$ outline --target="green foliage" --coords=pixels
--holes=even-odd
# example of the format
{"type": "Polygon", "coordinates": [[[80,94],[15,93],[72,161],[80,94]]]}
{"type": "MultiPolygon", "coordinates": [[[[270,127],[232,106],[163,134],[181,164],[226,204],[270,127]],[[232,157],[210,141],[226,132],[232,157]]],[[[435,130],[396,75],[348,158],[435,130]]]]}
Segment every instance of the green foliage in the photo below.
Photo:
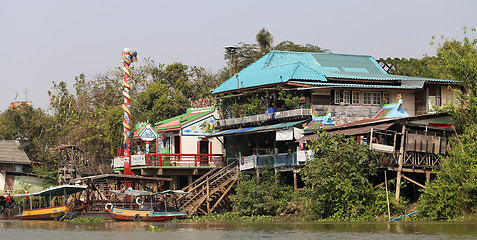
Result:
{"type": "Polygon", "coordinates": [[[294,42],[290,41],[283,41],[274,47],[275,50],[285,51],[300,52],[317,52],[321,53],[322,52],[331,52],[327,49],[324,49],[314,45],[310,44],[306,44],[302,45],[296,44],[294,42]]]}
{"type": "MultiPolygon", "coordinates": [[[[23,104],[23,105],[7,110],[0,115],[0,139],[9,140],[18,140],[29,159],[35,163],[34,166],[37,164],[50,164],[54,162],[54,158],[53,155],[49,149],[55,145],[55,141],[57,134],[55,127],[55,119],[39,108],[35,109],[33,107],[23,104]]],[[[48,167],[52,167],[51,165],[47,165],[48,167]]]]}
{"type": "Polygon", "coordinates": [[[208,214],[210,215],[198,216],[194,215],[186,219],[180,220],[182,219],[177,219],[177,221],[192,222],[196,223],[197,222],[276,222],[281,220],[277,217],[266,215],[258,215],[244,216],[237,212],[226,212],[221,214],[214,213],[208,214]]]}
{"type": "Polygon", "coordinates": [[[294,92],[287,91],[283,90],[282,89],[279,93],[279,95],[278,100],[283,101],[286,108],[290,110],[295,108],[298,107],[300,98],[294,94],[294,92]]]}
{"type": "Polygon", "coordinates": [[[426,185],[426,188],[419,200],[420,215],[426,218],[434,220],[446,220],[460,217],[477,212],[477,154],[477,131],[477,124],[471,124],[465,128],[463,132],[451,140],[449,156],[446,158],[441,158],[440,170],[437,171],[436,181],[426,185]]]}
{"type": "MultiPolygon", "coordinates": [[[[456,91],[457,97],[460,103],[459,105],[449,105],[444,109],[450,112],[453,116],[458,134],[449,141],[450,147],[447,157],[441,158],[440,168],[437,172],[435,181],[427,185],[419,200],[420,215],[424,218],[435,220],[445,220],[462,218],[477,212],[477,170],[475,166],[477,166],[477,118],[477,39],[471,39],[465,36],[463,41],[451,40],[447,40],[439,44],[438,53],[438,57],[446,73],[450,75],[455,79],[459,80],[464,91],[456,91]]],[[[474,27],[471,31],[475,32],[474,27]]]]}
{"type": "Polygon", "coordinates": [[[75,217],[77,218],[66,220],[65,220],[66,222],[78,224],[87,223],[102,223],[106,221],[103,218],[99,217],[90,218],[84,217],[75,217]]]}
{"type": "Polygon", "coordinates": [[[373,155],[365,146],[361,146],[356,143],[355,139],[346,137],[341,134],[335,134],[331,135],[325,132],[318,132],[318,140],[314,140],[310,147],[315,153],[315,157],[313,161],[309,162],[301,172],[303,175],[303,180],[306,185],[306,192],[310,200],[307,211],[311,219],[329,219],[338,220],[361,219],[370,219],[375,212],[382,213],[382,209],[378,211],[375,204],[378,196],[372,186],[368,179],[371,176],[375,175],[375,163],[373,155]]]}
{"type": "Polygon", "coordinates": [[[149,225],[147,229],[146,230],[146,231],[155,232],[161,232],[165,231],[165,228],[164,227],[160,227],[151,225],[149,225]]]}
{"type": "Polygon", "coordinates": [[[264,215],[276,215],[282,212],[286,207],[291,198],[292,189],[289,187],[278,183],[279,181],[275,175],[272,167],[266,167],[260,170],[260,179],[242,173],[239,177],[239,182],[236,188],[236,194],[231,199],[236,211],[241,215],[247,216],[264,215]]]}

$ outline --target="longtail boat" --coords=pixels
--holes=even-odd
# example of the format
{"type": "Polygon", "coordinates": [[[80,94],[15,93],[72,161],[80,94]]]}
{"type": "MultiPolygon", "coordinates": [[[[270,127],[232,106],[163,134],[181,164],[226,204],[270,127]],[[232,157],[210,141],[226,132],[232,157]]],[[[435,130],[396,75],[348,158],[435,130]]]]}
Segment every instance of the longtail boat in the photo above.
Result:
{"type": "MultiPolygon", "coordinates": [[[[47,207],[40,207],[36,209],[32,209],[31,202],[30,200],[30,209],[26,209],[20,214],[14,217],[26,220],[52,220],[59,216],[63,215],[70,210],[65,204],[61,206],[47,207]]],[[[52,187],[35,193],[25,194],[19,194],[13,195],[19,197],[33,197],[37,196],[41,198],[42,197],[49,197],[51,200],[51,197],[60,196],[67,196],[84,190],[89,186],[83,185],[62,185],[60,186],[52,187]]]]}
{"type": "Polygon", "coordinates": [[[128,190],[124,191],[112,190],[110,192],[119,195],[124,195],[134,197],[136,198],[135,203],[139,208],[133,208],[117,207],[110,203],[106,204],[105,208],[111,215],[115,220],[136,221],[165,221],[176,218],[181,218],[189,216],[187,213],[172,210],[167,210],[167,204],[164,204],[164,211],[156,211],[157,207],[156,196],[162,195],[163,204],[165,201],[165,197],[168,196],[178,194],[186,194],[186,192],[180,191],[176,191],[168,190],[163,192],[157,193],[150,192],[138,190],[128,190]],[[150,205],[145,204],[144,198],[148,197],[151,201],[150,205]]]}

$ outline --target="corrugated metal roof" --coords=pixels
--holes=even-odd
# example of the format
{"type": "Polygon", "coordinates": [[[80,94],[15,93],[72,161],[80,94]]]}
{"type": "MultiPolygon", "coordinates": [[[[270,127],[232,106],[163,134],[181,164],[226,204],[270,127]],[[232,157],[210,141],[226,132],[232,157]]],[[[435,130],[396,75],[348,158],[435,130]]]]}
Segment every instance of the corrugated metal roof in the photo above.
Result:
{"type": "Polygon", "coordinates": [[[274,50],[269,53],[247,67],[223,83],[212,92],[214,94],[254,87],[277,84],[294,80],[306,80],[320,82],[327,82],[330,78],[343,79],[370,80],[377,81],[385,80],[390,81],[415,81],[411,84],[402,84],[403,86],[408,85],[416,87],[416,81],[447,82],[454,82],[451,80],[424,78],[403,76],[387,74],[374,58],[370,56],[341,54],[323,53],[296,52],[278,51],[274,50]]]}
{"type": "Polygon", "coordinates": [[[331,88],[329,87],[338,88],[357,88],[355,89],[363,88],[384,89],[407,89],[411,90],[416,89],[416,87],[408,86],[385,85],[367,84],[344,84],[340,83],[320,82],[298,81],[290,81],[290,82],[302,84],[306,84],[315,86],[319,86],[317,87],[313,87],[299,88],[298,90],[316,89],[323,88],[331,88]]]}
{"type": "Polygon", "coordinates": [[[24,151],[21,147],[19,141],[11,140],[0,140],[0,163],[20,164],[24,164],[31,165],[31,161],[30,160],[24,151]]]}
{"type": "Polygon", "coordinates": [[[296,125],[304,123],[304,121],[298,121],[294,122],[289,122],[263,126],[251,127],[235,129],[221,131],[207,136],[208,137],[228,136],[229,135],[248,134],[255,133],[273,131],[280,129],[291,127],[296,125]]]}

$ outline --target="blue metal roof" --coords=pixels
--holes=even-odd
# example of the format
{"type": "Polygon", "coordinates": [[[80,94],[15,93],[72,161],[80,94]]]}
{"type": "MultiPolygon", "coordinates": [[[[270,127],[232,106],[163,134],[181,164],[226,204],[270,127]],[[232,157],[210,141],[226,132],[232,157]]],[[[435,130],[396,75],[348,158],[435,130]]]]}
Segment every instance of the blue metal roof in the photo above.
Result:
{"type": "Polygon", "coordinates": [[[451,80],[446,80],[403,76],[387,74],[383,68],[378,64],[372,56],[323,53],[297,52],[278,51],[273,50],[232,77],[215,89],[212,93],[214,94],[237,90],[244,88],[256,87],[275,84],[297,80],[301,80],[317,82],[327,82],[329,78],[344,79],[369,80],[379,81],[381,80],[392,81],[423,81],[446,82],[454,82],[451,80]]]}
{"type": "Polygon", "coordinates": [[[239,134],[249,134],[262,132],[275,131],[279,129],[281,129],[291,127],[300,124],[304,123],[304,121],[298,121],[294,122],[288,122],[271,125],[262,126],[250,127],[227,130],[225,130],[212,134],[206,136],[208,137],[212,137],[225,136],[239,134]]]}

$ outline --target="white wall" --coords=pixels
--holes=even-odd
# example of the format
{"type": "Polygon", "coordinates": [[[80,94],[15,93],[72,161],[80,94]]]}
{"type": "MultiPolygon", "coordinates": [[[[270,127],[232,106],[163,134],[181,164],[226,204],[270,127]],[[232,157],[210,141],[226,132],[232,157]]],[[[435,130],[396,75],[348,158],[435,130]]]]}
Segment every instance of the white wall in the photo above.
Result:
{"type": "Polygon", "coordinates": [[[0,172],[0,192],[3,192],[5,189],[5,183],[6,173],[4,172],[0,172]]]}

